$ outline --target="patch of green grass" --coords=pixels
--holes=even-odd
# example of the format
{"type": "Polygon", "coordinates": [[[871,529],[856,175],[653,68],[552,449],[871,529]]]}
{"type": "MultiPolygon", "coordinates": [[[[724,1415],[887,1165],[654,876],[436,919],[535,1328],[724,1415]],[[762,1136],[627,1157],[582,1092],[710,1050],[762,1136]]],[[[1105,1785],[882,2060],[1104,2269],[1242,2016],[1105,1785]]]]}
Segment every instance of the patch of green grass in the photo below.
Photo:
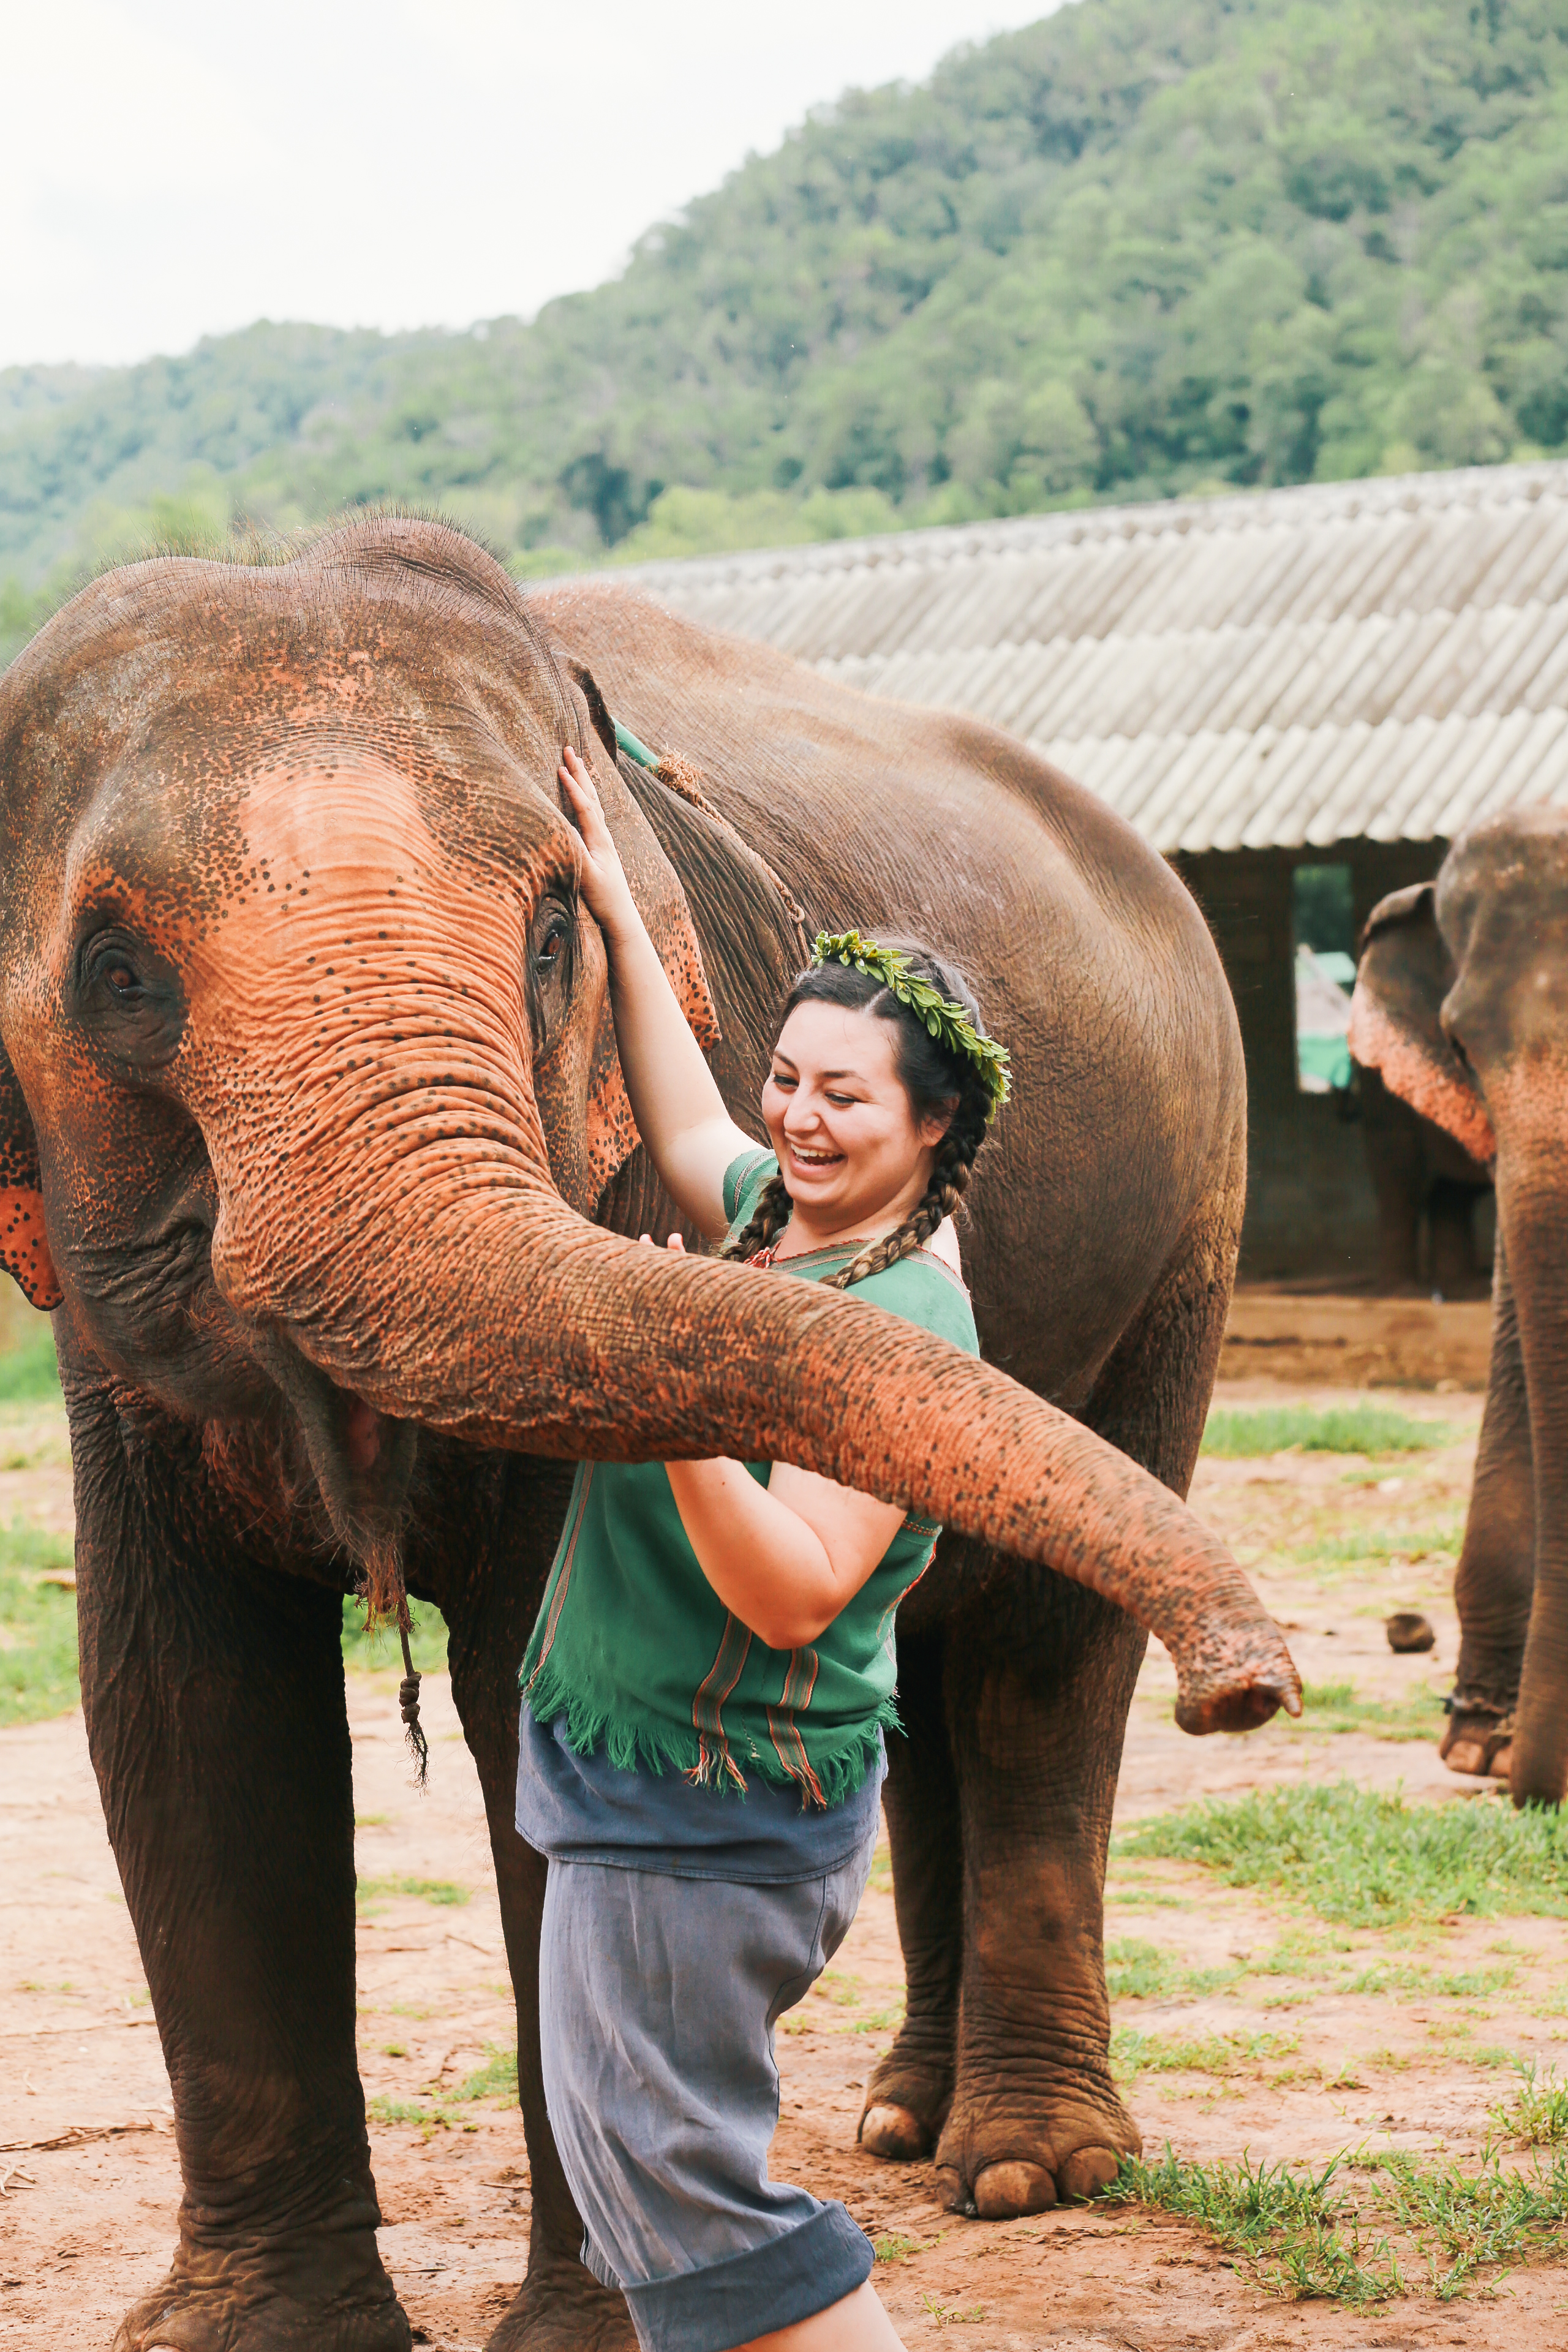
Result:
{"type": "Polygon", "coordinates": [[[1284,1717],[1291,1732],[1342,1733],[1362,1731],[1388,1741],[1424,1741],[1436,1738],[1441,1728],[1444,1713],[1442,1698],[1426,1687],[1410,1693],[1402,1700],[1391,1702],[1363,1696],[1349,1680],[1319,1685],[1304,1684],[1302,1717],[1295,1721],[1284,1717]]]}
{"type": "Polygon", "coordinates": [[[426,2136],[432,2127],[450,2128],[450,2119],[439,2103],[429,2104],[416,2100],[395,2099],[384,2095],[376,2095],[366,2102],[366,2112],[371,2120],[384,2124],[410,2123],[426,2127],[426,2136]]]}
{"type": "Polygon", "coordinates": [[[1529,2169],[1504,2168],[1496,2146],[1488,2146],[1479,2157],[1459,2164],[1432,2163],[1404,2150],[1388,2150],[1361,2160],[1390,2220],[1420,2247],[1437,2298],[1449,2301],[1482,2269],[1521,2261],[1540,2251],[1557,2251],[1568,2212],[1568,2163],[1559,2155],[1547,2168],[1538,2161],[1529,2169]],[[1435,2257],[1440,2252],[1451,2265],[1447,2274],[1438,2272],[1435,2257]]]}
{"type": "Polygon", "coordinates": [[[516,2100],[517,2093],[516,2051],[502,2050],[489,2046],[484,2064],[453,2091],[443,2093],[431,2089],[421,2098],[412,2100],[376,2096],[366,2103],[370,2120],[384,2124],[411,2124],[420,2128],[426,2141],[437,2129],[477,2129],[465,2122],[456,2111],[482,2098],[501,2097],[516,2100]]]}
{"type": "Polygon", "coordinates": [[[16,1521],[0,1535],[0,1726],[36,1721],[69,1711],[79,1702],[75,1592],[39,1580],[49,1570],[68,1571],[73,1566],[73,1547],[68,1540],[16,1521]]]}
{"type": "MultiPolygon", "coordinates": [[[[364,1627],[364,1603],[347,1594],[342,1601],[342,1647],[345,1664],[363,1671],[402,1670],[401,1648],[395,1629],[384,1623],[371,1633],[364,1627]]],[[[418,1673],[444,1673],[447,1666],[447,1633],[444,1619],[433,1604],[422,1601],[409,1603],[412,1624],[410,1646],[415,1667],[418,1673]]]]}
{"type": "Polygon", "coordinates": [[[1436,2300],[1452,2301],[1484,2272],[1557,2252],[1568,2210],[1568,2159],[1559,2154],[1549,2167],[1505,2168],[1494,2142],[1460,2164],[1434,2161],[1403,2150],[1341,2153],[1319,2172],[1279,2165],[1198,2166],[1166,2155],[1158,2164],[1125,2158],[1107,2200],[1152,2206],[1191,2221],[1252,2269],[1265,2289],[1290,2299],[1319,2297],[1359,2306],[1388,2301],[1413,2292],[1392,2240],[1402,2241],[1436,2300]],[[1384,2232],[1363,2252],[1363,2226],[1384,2232]]]}
{"type": "Polygon", "coordinates": [[[901,2233],[886,2233],[878,2237],[873,2242],[874,2260],[879,2263],[902,2263],[922,2249],[918,2239],[901,2233]]]}
{"type": "Polygon", "coordinates": [[[58,1378],[58,1362],[51,1324],[40,1318],[40,1328],[29,1333],[21,1344],[0,1354],[0,1405],[46,1402],[63,1402],[58,1378]]]}
{"type": "Polygon", "coordinates": [[[1234,1982],[1242,1970],[1236,1965],[1203,1969],[1183,1969],[1170,1953],[1140,1938],[1123,1938],[1108,1945],[1106,1951],[1108,1990],[1112,1999],[1154,1999],[1177,1990],[1199,1997],[1234,1982]]]}
{"type": "Polygon", "coordinates": [[[849,2031],[861,2033],[887,2031],[901,2025],[906,2012],[903,1999],[900,2000],[853,2021],[849,2031]]]}
{"type": "Polygon", "coordinates": [[[465,1906],[470,1899],[471,1890],[453,1882],[427,1880],[415,1877],[394,1876],[361,1879],[357,1883],[356,1898],[361,1904],[394,1896],[402,1896],[420,1899],[436,1906],[465,1906]]]}
{"type": "Polygon", "coordinates": [[[1225,1883],[1267,1889],[1310,1906],[1327,1920],[1356,1926],[1383,1926],[1447,1914],[1568,1916],[1568,1819],[1543,1807],[1520,1811],[1479,1799],[1418,1807],[1342,1782],[1256,1792],[1230,1801],[1207,1801],[1133,1828],[1115,1842],[1118,1854],[1180,1860],[1209,1868],[1225,1883]]]}
{"type": "Polygon", "coordinates": [[[1170,1955],[1152,1944],[1137,1938],[1123,1938],[1106,1946],[1107,1987],[1111,1999],[1156,1998],[1169,1987],[1174,1968],[1170,1955]]]}
{"type": "Polygon", "coordinates": [[[1449,1560],[1457,1559],[1462,1540],[1463,1524],[1457,1520],[1443,1527],[1419,1530],[1363,1529],[1322,1536],[1290,1549],[1288,1557],[1296,1564],[1341,1566],[1400,1559],[1415,1562],[1436,1555],[1449,1560]]]}
{"type": "Polygon", "coordinates": [[[1333,1989],[1337,1994],[1364,1994],[1426,1999],[1433,1998],[1471,1999],[1500,1990],[1511,1983],[1517,1971],[1511,1967],[1446,1974],[1410,1965],[1379,1961],[1333,1989]]]}
{"type": "Polygon", "coordinates": [[[1489,2109],[1488,2117],[1495,2132],[1526,2146],[1558,2146],[1568,2141],[1568,2087],[1551,2068],[1542,2076],[1534,2061],[1515,2062],[1521,2084],[1510,2097],[1489,2109]]]}
{"type": "Polygon", "coordinates": [[[518,2095],[517,2055],[516,2049],[503,2050],[494,2045],[487,2045],[485,2063],[464,2081],[454,2095],[457,2103],[468,2103],[481,2098],[500,2097],[514,2101],[518,2095]]]}
{"type": "Polygon", "coordinates": [[[1110,2053],[1112,2068],[1121,2081],[1131,2084],[1141,2074],[1194,2073],[1227,2079],[1288,2055],[1299,2049],[1300,2036],[1264,2032],[1249,2035],[1225,2033],[1189,2038],[1147,2035],[1135,2029],[1118,2029],[1111,2037],[1110,2053]]]}
{"type": "Polygon", "coordinates": [[[1289,1451],[1374,1455],[1430,1450],[1451,1442],[1452,1433],[1446,1424],[1415,1420],[1385,1407],[1362,1402],[1352,1406],[1317,1410],[1299,1405],[1245,1410],[1222,1408],[1210,1412],[1200,1451],[1216,1458],[1248,1458],[1289,1451]]]}
{"type": "Polygon", "coordinates": [[[940,2303],[929,2290],[922,2296],[922,2309],[939,2329],[956,2325],[960,2326],[977,2325],[984,2321],[986,2314],[983,2306],[975,2306],[963,2310],[940,2303]]]}
{"type": "Polygon", "coordinates": [[[1320,2295],[1356,2305],[1383,2302],[1404,2292],[1404,2279],[1384,2241],[1373,2247],[1370,2262],[1363,2261],[1359,2231],[1342,2236],[1342,2203],[1328,2192],[1345,2158],[1337,2156],[1320,2172],[1300,2171],[1282,2162],[1271,2167],[1243,2157],[1239,2164],[1204,2166],[1177,2159],[1167,2147],[1163,2160],[1152,2164],[1125,2157],[1116,2179],[1104,2193],[1110,2201],[1144,2204],[1194,2222],[1233,2253],[1255,2265],[1260,2283],[1292,2300],[1320,2295]]]}

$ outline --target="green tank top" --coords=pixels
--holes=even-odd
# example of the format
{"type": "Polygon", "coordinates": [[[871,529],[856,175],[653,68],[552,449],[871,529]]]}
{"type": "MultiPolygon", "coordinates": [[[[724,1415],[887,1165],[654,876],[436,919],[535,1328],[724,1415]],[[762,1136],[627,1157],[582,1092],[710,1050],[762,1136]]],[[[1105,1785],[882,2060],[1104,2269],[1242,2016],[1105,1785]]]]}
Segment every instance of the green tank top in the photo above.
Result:
{"type": "MultiPolygon", "coordinates": [[[[566,1738],[576,1753],[604,1750],[617,1767],[680,1771],[700,1784],[744,1790],[749,1776],[800,1788],[805,1802],[831,1807],[858,1786],[878,1753],[880,1726],[896,1725],[894,1618],[900,1601],[929,1565],[941,1528],[907,1517],[869,1579],[812,1646],[780,1652],[763,1643],[718,1599],[691,1550],[662,1464],[579,1465],[563,1532],[520,1677],[526,1705],[542,1724],[564,1717],[566,1738]]],[[[853,1294],[978,1354],[968,1291],[943,1261],[923,1250],[857,1284],[853,1294]]],[[[739,1158],[725,1175],[724,1203],[732,1233],[750,1220],[759,1192],[778,1163],[760,1150],[739,1158]]],[[[853,1244],[783,1260],[774,1275],[814,1281],[840,1270],[854,1254],[853,1244]]],[[[749,1462],[749,1474],[765,1485],[772,1465],[749,1462]]]]}

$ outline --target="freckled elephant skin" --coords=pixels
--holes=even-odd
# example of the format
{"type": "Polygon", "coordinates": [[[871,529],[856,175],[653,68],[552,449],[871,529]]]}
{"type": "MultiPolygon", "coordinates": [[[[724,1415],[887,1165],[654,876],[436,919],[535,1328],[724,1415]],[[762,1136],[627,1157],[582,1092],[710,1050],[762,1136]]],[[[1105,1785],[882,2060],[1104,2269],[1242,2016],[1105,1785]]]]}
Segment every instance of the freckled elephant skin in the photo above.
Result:
{"type": "Polygon", "coordinates": [[[55,1316],[76,1461],[83,1692],[90,1745],[170,2070],[185,2189],[174,2272],[121,2329],[121,2352],[399,2351],[408,2332],[374,2249],[377,2215],[353,2046],[352,1801],[337,1632],[340,1595],[360,1571],[437,1601],[449,1622],[454,1693],[483,1783],[514,1986],[534,2217],[527,2276],[494,2352],[629,2344],[625,2309],[588,2277],[539,2088],[536,1951],[544,1867],[515,1837],[516,1674],[562,1518],[571,1458],[731,1454],[795,1461],[943,1520],[950,1529],[900,1629],[904,1715],[888,1794],[910,2011],[870,2096],[906,2114],[951,2202],[1001,2215],[1091,2189],[1137,2134],[1110,2084],[1100,1931],[1104,1854],[1126,1711],[1148,1627],[1172,1648],[1188,1728],[1243,1727],[1297,1698],[1295,1669],[1232,1559],[1184,1507],[1229,1299],[1244,1185],[1245,1089],[1234,1014],[1202,919],[1169,871],[1096,803],[994,731],[868,700],[608,588],[523,601],[489,558],[442,526],[377,520],[331,533],[289,566],[253,570],[169,559],[107,576],[56,617],[0,682],[0,1259],[55,1316]],[[738,1267],[641,1251],[623,1236],[672,1223],[637,1141],[614,1049],[603,941],[576,905],[577,844],[552,781],[563,740],[591,755],[622,855],[662,959],[738,1119],[751,1124],[776,1003],[817,924],[923,932],[967,968],[1015,1057],[1018,1097],[983,1160],[966,1250],[985,1360],[977,1364],[860,1302],[738,1267]],[[658,777],[615,757],[610,714],[675,760],[658,777]]]}
{"type": "Polygon", "coordinates": [[[1350,1035],[1357,1058],[1381,1069],[1384,1083],[1495,1173],[1498,1213],[1491,1364],[1473,1490],[1455,1587],[1462,1643],[1443,1755],[1454,1769],[1507,1777],[1516,1802],[1561,1802],[1568,1785],[1568,823],[1561,810],[1523,808],[1470,828],[1453,843],[1434,882],[1394,894],[1373,911],[1363,940],[1350,1035]]]}

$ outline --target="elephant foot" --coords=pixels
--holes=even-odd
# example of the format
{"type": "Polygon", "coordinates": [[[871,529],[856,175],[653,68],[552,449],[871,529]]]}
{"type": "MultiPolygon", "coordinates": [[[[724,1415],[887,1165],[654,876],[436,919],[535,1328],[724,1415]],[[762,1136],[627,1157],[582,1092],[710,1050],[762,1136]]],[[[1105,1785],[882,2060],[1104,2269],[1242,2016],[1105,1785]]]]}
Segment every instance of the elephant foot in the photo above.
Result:
{"type": "Polygon", "coordinates": [[[310,2296],[307,2278],[296,2278],[293,2292],[271,2292],[259,2276],[247,2282],[242,2273],[195,2279],[177,2263],[161,2288],[128,2311],[114,2338],[113,2352],[411,2352],[412,2331],[389,2279],[376,2259],[377,2280],[349,2295],[334,2294],[325,2282],[320,2297],[310,2296]]]}
{"type": "Polygon", "coordinates": [[[636,2352],[636,2337],[625,2297],[602,2286],[578,2259],[566,2257],[543,2262],[533,2267],[512,2305],[487,2341],[486,2352],[636,2352]]]}
{"type": "Polygon", "coordinates": [[[913,2162],[930,2155],[936,2144],[951,2106],[952,2084],[951,2046],[931,2053],[908,2039],[907,2026],[870,2074],[858,2135],[858,2142],[871,2153],[889,2161],[913,2162]]]}
{"type": "Polygon", "coordinates": [[[1029,2111],[1005,2113],[997,2101],[967,2095],[962,2084],[937,2148],[934,2184],[938,2200],[948,2210],[991,2221],[1009,2220],[1047,2210],[1059,2202],[1084,2200],[1100,2192],[1116,2178],[1123,2156],[1141,2153],[1142,2135],[1107,2078],[1068,2089],[1029,2111]]]}
{"type": "Polygon", "coordinates": [[[1503,1714],[1490,1709],[1468,1708],[1454,1710],[1438,1749],[1441,1759],[1453,1772],[1507,1780],[1510,1776],[1514,1723],[1512,1712],[1503,1714]]]}

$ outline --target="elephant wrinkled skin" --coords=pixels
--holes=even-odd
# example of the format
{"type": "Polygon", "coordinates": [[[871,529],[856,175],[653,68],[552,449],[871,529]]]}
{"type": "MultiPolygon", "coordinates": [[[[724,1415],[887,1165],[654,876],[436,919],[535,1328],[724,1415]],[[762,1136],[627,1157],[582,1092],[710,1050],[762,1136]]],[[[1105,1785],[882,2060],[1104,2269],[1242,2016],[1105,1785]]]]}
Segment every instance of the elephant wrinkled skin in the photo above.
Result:
{"type": "Polygon", "coordinates": [[[1474,1486],[1455,1584],[1462,1645],[1442,1753],[1453,1769],[1509,1779],[1515,1802],[1563,1801],[1568,1776],[1568,1497],[1561,1492],[1568,1457],[1568,1227],[1564,1168],[1568,1131],[1568,818],[1561,810],[1523,808],[1469,827],[1453,842],[1435,881],[1394,893],[1374,909],[1366,927],[1352,1008],[1352,1049],[1396,1094],[1495,1173],[1498,1222],[1491,1358],[1474,1486]]]}
{"type": "Polygon", "coordinates": [[[354,2049],[353,1811],[338,1622],[355,1579],[436,1601],[448,1620],[453,1689],[484,1790],[513,1983],[535,2219],[526,2282],[493,2347],[624,2346],[626,2312],[589,2278],[539,2090],[536,1948],[544,1870],[512,1830],[518,1666],[561,1521],[572,1456],[794,1460],[947,1523],[950,1532],[901,1628],[907,1743],[897,1741],[889,1798],[910,2015],[873,2085],[873,2138],[931,2148],[950,2201],[1005,2214],[1096,2185],[1138,2137],[1110,2081],[1100,1937],[1103,1860],[1126,1710],[1149,1626],[1175,1656],[1188,1728],[1241,1727],[1298,1700],[1294,1667],[1231,1559],[1184,1507],[1229,1298],[1243,1190],[1244,1079],[1234,1014],[1202,919],[1167,869],[1106,811],[1001,735],[875,702],[601,585],[524,601],[498,565],[444,526],[384,519],[346,527],[270,569],[164,558],[103,577],[51,622],[1,681],[0,1257],[55,1320],[75,1457],[83,1694],[90,1747],[170,2072],[184,2189],[174,2270],[121,2328],[121,2352],[397,2352],[409,2332],[376,2251],[377,2210],[354,2049]],[[737,1118],[752,1123],[775,1006],[815,924],[920,930],[970,970],[1014,1057],[1018,1096],[982,1170],[966,1250],[986,1360],[976,1362],[851,1297],[621,1238],[671,1224],[637,1143],[615,1053],[603,940],[577,903],[578,845],[553,782],[563,740],[588,755],[653,938],[737,1118]],[[616,752],[613,715],[672,758],[656,774],[616,752]]]}

